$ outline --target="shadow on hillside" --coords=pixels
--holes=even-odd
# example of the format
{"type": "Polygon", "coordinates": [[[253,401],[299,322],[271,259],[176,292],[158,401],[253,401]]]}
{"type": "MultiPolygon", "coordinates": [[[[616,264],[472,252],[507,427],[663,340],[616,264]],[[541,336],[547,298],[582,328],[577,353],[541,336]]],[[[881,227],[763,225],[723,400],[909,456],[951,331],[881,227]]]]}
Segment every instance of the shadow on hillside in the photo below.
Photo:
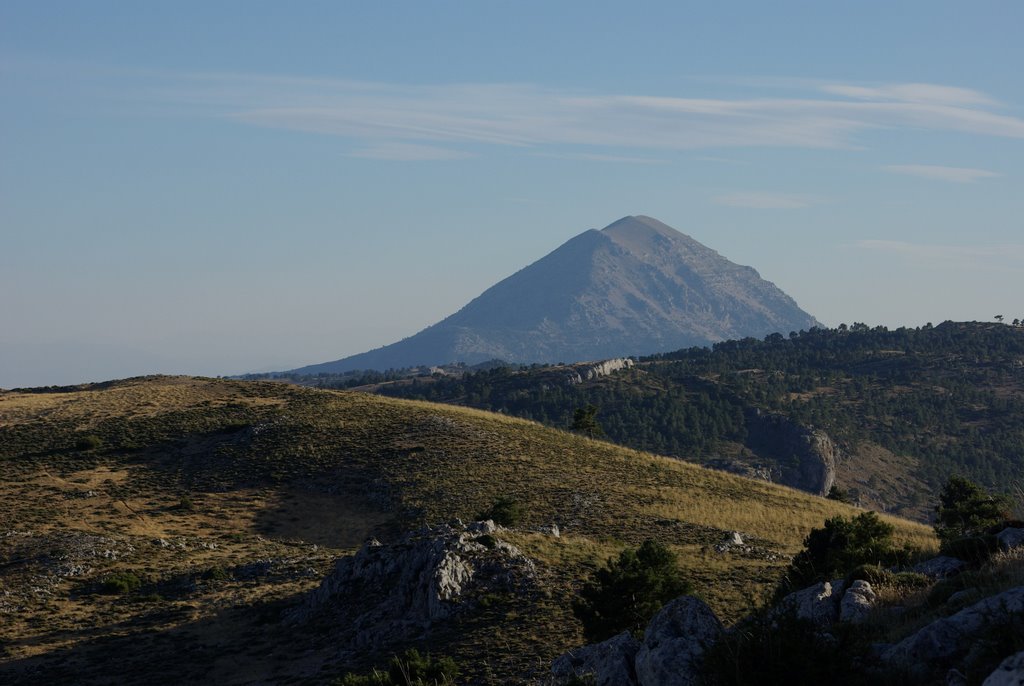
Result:
{"type": "Polygon", "coordinates": [[[165,625],[180,619],[183,613],[194,614],[196,610],[189,606],[156,610],[143,616],[100,627],[83,627],[74,631],[9,642],[5,648],[8,657],[15,648],[41,649],[46,644],[75,641],[72,647],[51,649],[31,657],[4,660],[0,666],[0,684],[79,684],[83,685],[216,683],[220,684],[273,683],[298,677],[320,681],[318,674],[330,655],[326,646],[314,648],[314,636],[281,624],[282,612],[301,601],[301,594],[283,600],[227,609],[171,627],[165,625]]]}

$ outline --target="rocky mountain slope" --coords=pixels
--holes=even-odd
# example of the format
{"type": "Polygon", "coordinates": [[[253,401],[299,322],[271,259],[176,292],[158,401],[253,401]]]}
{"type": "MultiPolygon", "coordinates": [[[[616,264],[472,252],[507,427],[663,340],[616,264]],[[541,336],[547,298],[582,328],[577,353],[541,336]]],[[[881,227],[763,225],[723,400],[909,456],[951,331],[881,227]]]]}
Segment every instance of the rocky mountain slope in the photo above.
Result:
{"type": "Polygon", "coordinates": [[[493,359],[524,363],[593,360],[654,353],[729,339],[809,329],[818,323],[775,285],[762,279],[753,268],[736,265],[706,246],[652,218],[630,215],[598,231],[593,229],[580,234],[540,260],[495,285],[450,317],[400,342],[344,359],[294,370],[298,374],[337,373],[355,369],[385,369],[459,362],[471,364],[493,359]]]}
{"type": "MultiPolygon", "coordinates": [[[[653,538],[667,544],[715,614],[728,624],[771,589],[810,529],[833,515],[857,513],[848,505],[554,430],[532,422],[465,408],[268,383],[156,376],[89,386],[0,392],[0,682],[109,684],[114,663],[118,683],[326,683],[350,670],[366,670],[411,645],[459,660],[467,683],[524,683],[547,672],[553,657],[585,642],[570,606],[582,579],[625,546],[653,538]],[[516,527],[494,532],[453,521],[473,521],[503,496],[518,502],[522,515],[516,527]],[[409,626],[387,608],[416,608],[422,622],[409,626]],[[365,645],[348,631],[350,622],[364,622],[371,641],[365,645]],[[719,545],[740,531],[745,546],[719,545]]],[[[895,518],[901,541],[923,547],[935,546],[929,529],[895,518]]]]}

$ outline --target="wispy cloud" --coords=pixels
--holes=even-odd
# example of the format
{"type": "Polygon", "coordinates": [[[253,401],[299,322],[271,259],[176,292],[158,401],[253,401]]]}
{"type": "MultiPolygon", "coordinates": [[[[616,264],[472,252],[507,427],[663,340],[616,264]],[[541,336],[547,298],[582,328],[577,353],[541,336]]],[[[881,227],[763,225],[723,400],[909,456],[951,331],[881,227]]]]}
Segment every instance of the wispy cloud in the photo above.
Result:
{"type": "Polygon", "coordinates": [[[998,173],[982,169],[929,165],[889,165],[882,168],[888,171],[895,173],[943,181],[959,183],[971,183],[984,178],[999,177],[998,173]]]}
{"type": "Polygon", "coordinates": [[[384,160],[405,161],[450,160],[467,158],[473,156],[469,153],[441,147],[410,143],[392,142],[386,142],[360,149],[350,152],[349,156],[362,158],[384,160]]]}
{"type": "Polygon", "coordinates": [[[970,89],[932,84],[908,83],[906,84],[889,84],[871,87],[845,84],[832,84],[822,86],[821,90],[827,93],[869,101],[890,101],[912,103],[923,103],[958,106],[991,106],[997,104],[995,100],[980,92],[970,89]]]}
{"type": "Polygon", "coordinates": [[[714,196],[710,199],[716,204],[727,206],[760,209],[798,209],[822,203],[822,199],[815,196],[795,194],[785,194],[765,192],[736,192],[714,196]]]}
{"type": "Polygon", "coordinates": [[[583,92],[521,84],[410,85],[349,80],[208,73],[164,76],[145,96],[164,105],[187,106],[186,113],[214,116],[256,126],[341,136],[357,141],[371,151],[385,145],[461,146],[511,146],[535,148],[535,152],[566,153],[595,161],[646,162],[636,151],[670,151],[740,147],[826,148],[863,147],[868,132],[880,129],[966,133],[1024,139],[1024,119],[999,112],[999,103],[979,91],[936,84],[832,84],[795,80],[781,85],[761,84],[756,97],[719,98],[583,92]],[[571,148],[590,147],[587,153],[578,153],[571,148]],[[785,97],[762,97],[772,91],[785,97]]]}
{"type": "Polygon", "coordinates": [[[862,249],[909,259],[934,266],[976,269],[994,269],[1019,271],[1024,270],[1024,243],[1017,243],[987,246],[935,244],[873,239],[857,241],[854,246],[862,249]]]}
{"type": "Polygon", "coordinates": [[[622,162],[636,164],[658,165],[663,164],[668,164],[667,160],[654,158],[603,154],[589,153],[535,153],[535,156],[559,159],[606,162],[622,162]]]}

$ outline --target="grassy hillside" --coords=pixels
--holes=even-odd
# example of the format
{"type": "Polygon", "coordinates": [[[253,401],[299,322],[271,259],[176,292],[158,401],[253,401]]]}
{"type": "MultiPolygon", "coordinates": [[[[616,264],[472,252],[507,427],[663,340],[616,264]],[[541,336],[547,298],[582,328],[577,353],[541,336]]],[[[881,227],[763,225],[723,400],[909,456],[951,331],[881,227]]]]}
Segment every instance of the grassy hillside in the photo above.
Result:
{"type": "MultiPolygon", "coordinates": [[[[504,494],[524,504],[524,522],[507,536],[538,562],[543,594],[484,612],[432,636],[426,646],[462,659],[473,678],[502,684],[545,669],[552,656],[584,641],[569,608],[574,592],[588,572],[625,546],[653,537],[671,546],[702,595],[728,621],[764,598],[810,528],[854,508],[793,491],[547,428],[536,423],[471,409],[278,384],[155,376],[83,387],[0,393],[0,664],[0,676],[100,682],[116,656],[120,682],[203,680],[237,684],[260,676],[282,682],[320,681],[353,665],[336,665],[328,637],[279,627],[279,614],[315,585],[334,559],[372,535],[386,541],[419,524],[472,518],[504,494]],[[730,530],[741,531],[754,546],[748,554],[714,553],[713,546],[730,530]],[[560,539],[536,532],[551,522],[562,528],[560,539]],[[132,588],[116,593],[119,580],[132,588]]],[[[900,540],[925,549],[934,545],[929,528],[894,519],[900,540]]],[[[366,665],[387,656],[366,655],[366,665]]]]}
{"type": "MultiPolygon", "coordinates": [[[[950,475],[960,474],[999,492],[1024,479],[1024,327],[998,324],[946,322],[940,325],[891,330],[863,325],[724,342],[709,348],[693,348],[640,360],[636,368],[576,385],[566,383],[569,367],[497,368],[460,375],[396,379],[394,375],[367,375],[368,390],[392,396],[461,404],[512,414],[567,429],[576,410],[590,403],[599,407],[598,420],[611,440],[635,448],[742,471],[768,473],[785,483],[791,457],[758,440],[753,411],[776,413],[797,424],[821,429],[839,443],[838,484],[867,506],[926,521],[933,511],[937,491],[950,475]]],[[[305,383],[359,385],[359,378],[299,380],[305,383]]]]}

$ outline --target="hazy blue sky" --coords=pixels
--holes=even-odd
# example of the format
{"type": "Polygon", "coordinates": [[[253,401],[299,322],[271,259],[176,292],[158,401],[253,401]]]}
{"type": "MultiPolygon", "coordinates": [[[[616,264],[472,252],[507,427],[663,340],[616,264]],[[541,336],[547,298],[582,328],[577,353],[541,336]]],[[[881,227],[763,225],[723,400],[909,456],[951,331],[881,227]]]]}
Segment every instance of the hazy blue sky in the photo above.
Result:
{"type": "Polygon", "coordinates": [[[0,4],[0,386],[70,383],[154,372],[217,374],[286,368],[334,359],[396,341],[452,313],[481,291],[583,231],[634,213],[652,215],[772,280],[826,325],[857,321],[895,326],[956,319],[1024,318],[1024,40],[1024,3],[1016,2],[489,2],[4,2],[0,4]]]}

